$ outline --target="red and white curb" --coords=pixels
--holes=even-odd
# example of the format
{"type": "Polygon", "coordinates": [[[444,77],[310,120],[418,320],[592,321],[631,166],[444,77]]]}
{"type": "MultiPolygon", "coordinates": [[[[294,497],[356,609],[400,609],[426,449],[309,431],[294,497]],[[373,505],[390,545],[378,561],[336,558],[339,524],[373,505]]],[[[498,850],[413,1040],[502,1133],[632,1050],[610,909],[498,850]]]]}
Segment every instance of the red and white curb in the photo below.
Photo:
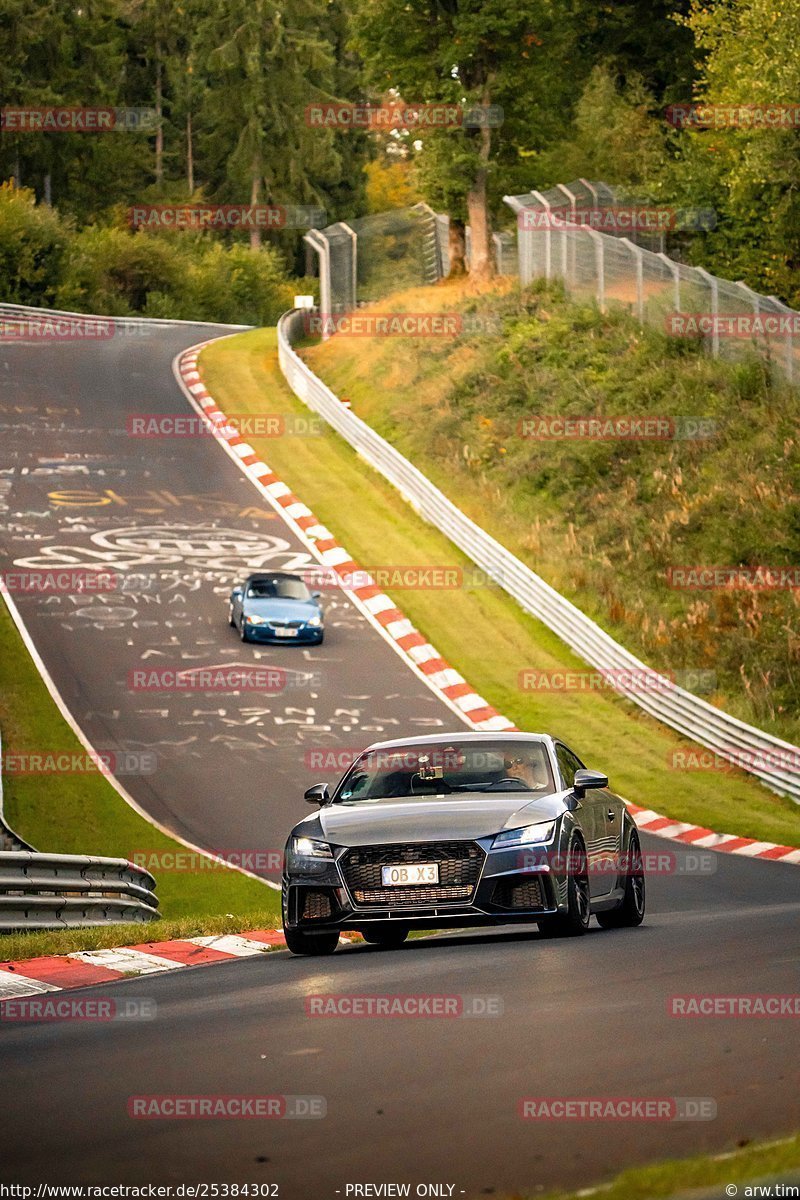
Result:
{"type": "MultiPolygon", "coordinates": [[[[517,730],[516,726],[478,695],[459,673],[447,663],[380,588],[362,571],[335,537],[259,457],[254,448],[241,437],[233,426],[225,424],[227,418],[205,387],[198,366],[198,356],[207,343],[202,343],[177,356],[175,373],[195,411],[204,416],[227,452],[323,565],[338,575],[346,592],[361,611],[435,693],[468,724],[479,730],[517,730]],[[349,588],[346,584],[358,572],[359,586],[349,588]]],[[[678,821],[625,801],[640,830],[697,847],[756,858],[800,865],[800,849],[713,831],[700,826],[678,821]]]]}
{"type": "MultiPolygon", "coordinates": [[[[39,994],[99,985],[124,979],[254,956],[286,946],[282,932],[270,929],[248,931],[238,935],[230,934],[205,936],[89,951],[0,963],[0,1022],[3,1018],[3,1002],[39,994]]],[[[341,939],[346,942],[356,935],[341,939]]]]}
{"type": "Polygon", "coordinates": [[[345,591],[369,620],[438,696],[464,720],[479,731],[513,730],[517,728],[471,688],[458,671],[449,665],[398,608],[309,509],[271,470],[232,425],[225,425],[226,418],[206,389],[197,366],[198,355],[206,342],[178,356],[176,372],[190,401],[197,412],[204,417],[230,455],[324,567],[338,576],[345,591]]]}

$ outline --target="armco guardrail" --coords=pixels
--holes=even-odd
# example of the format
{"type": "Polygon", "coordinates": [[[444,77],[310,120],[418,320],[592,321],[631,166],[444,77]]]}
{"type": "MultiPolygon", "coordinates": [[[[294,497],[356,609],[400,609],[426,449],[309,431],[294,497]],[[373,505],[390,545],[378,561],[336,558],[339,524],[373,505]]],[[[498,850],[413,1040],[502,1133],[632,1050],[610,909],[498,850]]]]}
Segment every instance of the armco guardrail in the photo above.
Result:
{"type": "Polygon", "coordinates": [[[278,326],[279,360],[284,375],[293,391],[307,406],[322,417],[406,498],[421,516],[435,526],[526,610],[544,623],[591,666],[607,673],[615,689],[661,722],[759,778],[767,786],[800,802],[800,748],[740,721],[661,676],[656,690],[642,690],[635,685],[644,670],[656,674],[458,509],[416,467],[344,405],[295,353],[291,345],[302,333],[303,314],[296,310],[282,316],[278,326]],[[625,688],[623,672],[632,673],[631,688],[625,688]]]}
{"type": "Polygon", "coordinates": [[[123,922],[151,921],[160,918],[154,893],[155,881],[149,873],[122,859],[72,855],[45,854],[30,851],[0,852],[0,932],[24,931],[105,925],[123,922]]]}
{"type": "MultiPolygon", "coordinates": [[[[0,845],[9,846],[9,850],[0,850],[0,932],[41,930],[155,920],[159,918],[158,902],[154,892],[156,884],[152,875],[123,859],[75,855],[46,854],[35,851],[9,826],[4,816],[2,774],[0,769],[0,845]]],[[[2,743],[0,739],[0,764],[2,764],[2,743]]]]}

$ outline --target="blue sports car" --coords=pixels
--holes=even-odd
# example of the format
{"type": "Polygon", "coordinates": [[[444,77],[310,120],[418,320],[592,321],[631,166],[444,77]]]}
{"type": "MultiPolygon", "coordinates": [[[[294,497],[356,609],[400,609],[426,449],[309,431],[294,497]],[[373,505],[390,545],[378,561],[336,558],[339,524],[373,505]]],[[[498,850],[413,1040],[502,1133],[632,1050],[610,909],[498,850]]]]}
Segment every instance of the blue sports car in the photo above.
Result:
{"type": "Polygon", "coordinates": [[[324,637],[324,621],[319,592],[310,592],[303,579],[296,575],[281,572],[251,574],[231,592],[229,603],[229,624],[238,629],[242,642],[321,644],[324,637]]]}

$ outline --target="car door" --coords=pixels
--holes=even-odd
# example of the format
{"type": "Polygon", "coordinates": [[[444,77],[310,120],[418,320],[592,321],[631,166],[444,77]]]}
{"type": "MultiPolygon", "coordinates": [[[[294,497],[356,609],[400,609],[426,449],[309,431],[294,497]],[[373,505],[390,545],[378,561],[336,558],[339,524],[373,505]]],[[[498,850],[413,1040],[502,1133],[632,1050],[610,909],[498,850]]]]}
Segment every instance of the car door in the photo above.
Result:
{"type": "Polygon", "coordinates": [[[241,624],[241,617],[243,606],[243,600],[245,584],[237,585],[232,594],[232,617],[237,626],[241,624]]]}
{"type": "MultiPolygon", "coordinates": [[[[602,861],[615,857],[619,848],[619,830],[621,826],[621,816],[618,811],[619,803],[607,789],[588,789],[580,800],[581,807],[578,812],[586,841],[591,896],[602,896],[616,887],[617,873],[602,870],[602,861]]],[[[572,787],[576,771],[586,766],[575,753],[559,742],[556,746],[556,754],[562,778],[569,781],[565,786],[572,787]]]]}

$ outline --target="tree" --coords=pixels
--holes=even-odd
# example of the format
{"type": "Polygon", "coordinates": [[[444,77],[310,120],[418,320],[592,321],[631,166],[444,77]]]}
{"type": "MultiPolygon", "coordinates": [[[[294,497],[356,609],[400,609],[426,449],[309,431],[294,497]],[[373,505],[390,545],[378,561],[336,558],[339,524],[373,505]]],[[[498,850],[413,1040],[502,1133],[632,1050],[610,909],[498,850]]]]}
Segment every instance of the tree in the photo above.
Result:
{"type": "MultiPolygon", "coordinates": [[[[329,131],[310,128],[304,121],[304,110],[314,96],[328,92],[333,68],[332,46],[319,31],[325,16],[325,0],[224,0],[210,9],[198,37],[198,57],[206,66],[208,88],[203,117],[210,180],[226,198],[241,202],[245,189],[251,203],[319,204],[323,200],[320,183],[337,177],[340,163],[329,131]]],[[[260,232],[251,231],[251,246],[260,245],[260,232]]]]}
{"type": "Polygon", "coordinates": [[[542,144],[564,128],[574,80],[579,22],[575,17],[579,1],[562,3],[558,11],[550,0],[520,0],[511,6],[507,0],[359,0],[356,44],[364,58],[370,84],[381,94],[392,87],[410,104],[440,102],[472,109],[503,108],[503,122],[498,128],[486,123],[469,128],[447,129],[424,135],[419,161],[420,176],[428,201],[435,207],[444,200],[456,225],[467,218],[471,227],[471,274],[478,279],[492,275],[490,193],[492,179],[524,143],[542,144]]]}
{"type": "MultiPolygon", "coordinates": [[[[678,136],[681,154],[673,173],[674,186],[692,203],[713,204],[718,211],[718,229],[697,242],[696,253],[723,275],[743,279],[758,291],[778,294],[796,307],[800,302],[800,142],[797,127],[771,128],[761,125],[756,127],[685,129],[678,136]]],[[[702,59],[696,99],[712,106],[786,106],[796,112],[800,90],[800,0],[730,0],[723,4],[693,4],[685,23],[694,35],[702,59]]]]}

